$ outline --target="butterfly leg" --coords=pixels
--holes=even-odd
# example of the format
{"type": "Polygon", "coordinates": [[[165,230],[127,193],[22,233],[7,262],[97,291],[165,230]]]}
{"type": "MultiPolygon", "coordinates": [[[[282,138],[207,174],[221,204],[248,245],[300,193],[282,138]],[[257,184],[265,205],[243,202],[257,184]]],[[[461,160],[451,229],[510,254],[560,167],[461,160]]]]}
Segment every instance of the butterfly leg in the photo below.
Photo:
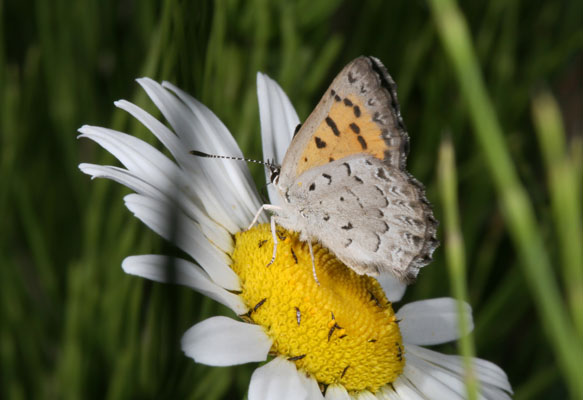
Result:
{"type": "Polygon", "coordinates": [[[309,250],[311,258],[313,270],[313,275],[314,279],[318,286],[320,285],[320,283],[317,277],[315,266],[315,264],[313,250],[311,241],[308,241],[309,250]]]}
{"type": "MultiPolygon", "coordinates": [[[[276,211],[281,209],[281,207],[269,204],[263,204],[259,209],[255,215],[251,223],[247,229],[248,230],[250,230],[257,222],[261,214],[264,210],[269,211],[276,211]]],[[[274,229],[271,230],[274,232],[274,229]]]]}
{"type": "Polygon", "coordinates": [[[270,261],[267,265],[266,267],[268,267],[273,264],[276,258],[276,254],[278,241],[275,222],[275,218],[271,217],[270,221],[271,225],[271,229],[273,241],[273,252],[272,257],[270,261]]]}

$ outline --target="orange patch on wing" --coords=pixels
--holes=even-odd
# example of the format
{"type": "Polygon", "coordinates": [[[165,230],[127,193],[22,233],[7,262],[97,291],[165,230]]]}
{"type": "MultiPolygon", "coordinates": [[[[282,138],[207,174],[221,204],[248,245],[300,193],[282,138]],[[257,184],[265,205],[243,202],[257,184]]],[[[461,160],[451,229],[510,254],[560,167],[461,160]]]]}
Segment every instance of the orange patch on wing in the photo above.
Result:
{"type": "Polygon", "coordinates": [[[353,154],[367,153],[381,160],[385,159],[385,152],[391,148],[383,138],[381,129],[377,123],[373,121],[373,115],[368,112],[363,102],[357,97],[351,95],[345,98],[332,99],[333,103],[328,114],[315,131],[300,157],[297,172],[297,177],[307,170],[353,154]]]}

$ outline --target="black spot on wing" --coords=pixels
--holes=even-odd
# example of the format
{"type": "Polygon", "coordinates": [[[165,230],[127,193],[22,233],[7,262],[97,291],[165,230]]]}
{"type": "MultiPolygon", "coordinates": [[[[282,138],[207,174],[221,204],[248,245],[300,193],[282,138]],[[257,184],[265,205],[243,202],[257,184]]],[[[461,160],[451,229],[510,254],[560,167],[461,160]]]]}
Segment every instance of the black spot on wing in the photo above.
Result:
{"type": "Polygon", "coordinates": [[[384,180],[389,180],[389,179],[386,174],[384,169],[382,168],[378,168],[376,172],[376,176],[381,179],[384,180]]]}
{"type": "Polygon", "coordinates": [[[367,149],[367,145],[366,141],[362,136],[358,136],[358,138],[357,138],[363,150],[365,150],[367,149]]]}
{"type": "Polygon", "coordinates": [[[349,222],[347,222],[349,223],[341,227],[341,229],[345,230],[349,230],[353,229],[353,225],[349,222]]]}
{"type": "Polygon", "coordinates": [[[384,227],[384,231],[380,233],[384,233],[383,234],[389,231],[390,228],[386,221],[383,221],[384,227]]]}
{"type": "Polygon", "coordinates": [[[357,134],[360,134],[360,127],[355,123],[350,123],[350,125],[349,126],[352,131],[357,134]]]}
{"type": "Polygon", "coordinates": [[[374,252],[377,252],[379,250],[381,243],[381,239],[379,235],[375,233],[376,239],[377,237],[377,241],[376,248],[375,247],[374,252]]]}
{"type": "Polygon", "coordinates": [[[324,174],[321,175],[328,180],[328,185],[330,185],[332,181],[332,177],[329,175],[324,173],[324,174]]]}
{"type": "Polygon", "coordinates": [[[321,148],[319,149],[326,147],[327,143],[320,138],[319,137],[315,137],[315,141],[317,148],[321,148]]]}
{"type": "Polygon", "coordinates": [[[386,196],[385,192],[377,185],[375,185],[376,190],[378,191],[385,201],[385,205],[382,207],[388,207],[389,205],[389,201],[386,196]]]}
{"type": "Polygon", "coordinates": [[[355,105],[353,108],[353,110],[355,117],[359,118],[361,115],[361,111],[359,107],[360,106],[355,105]]]}
{"type": "Polygon", "coordinates": [[[309,191],[314,191],[316,187],[315,183],[313,183],[315,182],[311,183],[309,187],[309,191]]]}
{"type": "Polygon", "coordinates": [[[327,124],[331,129],[335,136],[339,136],[340,135],[340,131],[339,131],[337,126],[334,120],[328,116],[325,120],[327,124]]]}
{"type": "Polygon", "coordinates": [[[341,164],[344,165],[347,169],[347,175],[350,176],[351,174],[351,169],[349,164],[345,162],[346,163],[341,164]]]}
{"type": "Polygon", "coordinates": [[[348,98],[344,98],[343,101],[346,106],[351,107],[353,106],[353,104],[348,98]]]}
{"type": "Polygon", "coordinates": [[[373,115],[373,119],[372,117],[373,122],[377,122],[376,123],[381,125],[384,124],[384,120],[382,118],[381,114],[379,112],[375,112],[373,115]]]}

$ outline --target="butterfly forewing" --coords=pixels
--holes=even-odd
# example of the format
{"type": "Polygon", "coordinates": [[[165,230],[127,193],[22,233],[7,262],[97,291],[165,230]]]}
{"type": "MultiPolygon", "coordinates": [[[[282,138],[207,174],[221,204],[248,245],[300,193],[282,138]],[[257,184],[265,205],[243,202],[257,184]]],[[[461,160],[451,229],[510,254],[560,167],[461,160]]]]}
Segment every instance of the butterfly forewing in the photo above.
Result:
{"type": "Polygon", "coordinates": [[[307,170],[358,153],[369,154],[388,165],[404,170],[409,139],[401,117],[396,96],[395,84],[380,61],[372,57],[360,57],[346,66],[336,78],[326,92],[315,109],[295,136],[285,157],[282,168],[282,184],[291,182],[307,170]]]}

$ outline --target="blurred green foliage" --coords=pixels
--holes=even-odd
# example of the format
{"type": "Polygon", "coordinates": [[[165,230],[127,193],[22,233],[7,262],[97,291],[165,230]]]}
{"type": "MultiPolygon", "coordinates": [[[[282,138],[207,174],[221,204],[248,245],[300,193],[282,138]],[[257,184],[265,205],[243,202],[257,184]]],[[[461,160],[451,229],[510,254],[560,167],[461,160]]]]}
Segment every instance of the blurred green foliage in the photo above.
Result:
{"type": "MultiPolygon", "coordinates": [[[[123,205],[122,196],[129,191],[112,182],[90,180],[76,169],[79,162],[115,163],[114,159],[92,142],[76,140],[76,130],[85,123],[126,131],[154,143],[146,130],[111,104],[123,97],[158,115],[134,81],[140,75],[173,82],[205,103],[221,118],[249,157],[261,158],[255,74],[261,70],[279,82],[304,119],[336,73],[349,61],[362,53],[380,58],[398,83],[402,113],[411,137],[410,169],[425,185],[445,232],[458,229],[444,220],[444,211],[458,213],[464,248],[455,251],[454,265],[467,265],[467,270],[449,275],[443,248],[406,294],[406,300],[453,295],[450,283],[473,304],[475,354],[499,365],[507,372],[518,399],[576,398],[582,394],[574,376],[583,368],[583,328],[582,201],[583,177],[583,1],[464,1],[459,11],[452,2],[321,1],[218,0],[214,1],[116,1],[106,0],[0,1],[0,348],[0,397],[10,399],[41,398],[172,398],[217,399],[244,398],[255,364],[217,369],[195,364],[180,352],[180,336],[195,322],[228,310],[184,288],[157,284],[125,275],[119,266],[126,255],[176,252],[132,217],[123,205]],[[455,153],[458,199],[440,195],[437,172],[439,149],[444,137],[449,137],[455,153]]],[[[456,344],[440,347],[442,351],[458,353],[456,344]]],[[[449,247],[448,236],[441,235],[444,249],[449,247]]],[[[261,168],[252,169],[260,182],[261,168]]]]}

